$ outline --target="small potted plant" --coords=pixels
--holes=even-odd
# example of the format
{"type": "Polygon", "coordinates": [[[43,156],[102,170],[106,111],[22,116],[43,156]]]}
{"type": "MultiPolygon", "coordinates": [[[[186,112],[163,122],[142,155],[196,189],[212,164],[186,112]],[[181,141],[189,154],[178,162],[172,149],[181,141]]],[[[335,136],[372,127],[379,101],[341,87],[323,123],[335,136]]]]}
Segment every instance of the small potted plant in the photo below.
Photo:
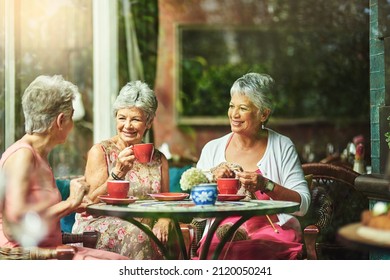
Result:
{"type": "Polygon", "coordinates": [[[192,167],[183,172],[183,173],[180,180],[180,186],[183,191],[190,192],[192,188],[193,187],[197,185],[205,183],[209,183],[209,181],[206,175],[200,169],[193,167],[192,167]]]}

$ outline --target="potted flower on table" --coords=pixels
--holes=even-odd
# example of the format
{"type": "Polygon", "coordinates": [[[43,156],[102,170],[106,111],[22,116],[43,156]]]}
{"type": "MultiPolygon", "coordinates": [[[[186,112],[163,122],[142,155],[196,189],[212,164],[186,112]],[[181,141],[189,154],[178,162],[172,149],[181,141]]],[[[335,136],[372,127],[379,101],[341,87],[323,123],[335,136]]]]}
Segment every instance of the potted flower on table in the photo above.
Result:
{"type": "Polygon", "coordinates": [[[218,195],[216,183],[211,183],[205,174],[199,168],[192,167],[184,172],[181,177],[180,182],[181,189],[184,191],[190,192],[192,201],[197,205],[214,205],[218,195]]]}

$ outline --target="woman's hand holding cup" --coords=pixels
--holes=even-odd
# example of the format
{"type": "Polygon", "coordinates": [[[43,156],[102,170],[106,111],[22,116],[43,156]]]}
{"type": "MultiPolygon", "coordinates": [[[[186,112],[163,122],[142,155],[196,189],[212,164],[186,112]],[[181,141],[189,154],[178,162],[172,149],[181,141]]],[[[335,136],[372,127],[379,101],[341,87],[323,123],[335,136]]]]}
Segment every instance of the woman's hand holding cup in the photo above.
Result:
{"type": "Polygon", "coordinates": [[[118,156],[115,167],[115,174],[119,177],[124,178],[126,173],[132,168],[135,158],[134,152],[133,150],[133,146],[129,146],[122,150],[118,155],[118,156]]]}
{"type": "Polygon", "coordinates": [[[236,173],[237,177],[240,181],[242,186],[247,190],[251,192],[255,192],[259,190],[263,191],[263,186],[267,183],[267,179],[260,174],[256,172],[249,172],[243,171],[236,173]]]}
{"type": "Polygon", "coordinates": [[[228,167],[228,165],[221,165],[212,170],[212,172],[213,176],[216,180],[220,178],[235,178],[235,172],[228,167]]]}

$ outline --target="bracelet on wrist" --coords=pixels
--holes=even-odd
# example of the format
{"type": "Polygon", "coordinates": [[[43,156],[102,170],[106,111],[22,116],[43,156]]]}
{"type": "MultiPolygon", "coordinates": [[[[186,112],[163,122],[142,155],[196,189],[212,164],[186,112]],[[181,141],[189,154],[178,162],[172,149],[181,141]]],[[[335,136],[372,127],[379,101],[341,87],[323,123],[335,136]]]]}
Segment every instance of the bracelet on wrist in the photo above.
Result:
{"type": "Polygon", "coordinates": [[[111,177],[115,180],[122,180],[124,179],[120,177],[113,172],[111,172],[111,177]]]}

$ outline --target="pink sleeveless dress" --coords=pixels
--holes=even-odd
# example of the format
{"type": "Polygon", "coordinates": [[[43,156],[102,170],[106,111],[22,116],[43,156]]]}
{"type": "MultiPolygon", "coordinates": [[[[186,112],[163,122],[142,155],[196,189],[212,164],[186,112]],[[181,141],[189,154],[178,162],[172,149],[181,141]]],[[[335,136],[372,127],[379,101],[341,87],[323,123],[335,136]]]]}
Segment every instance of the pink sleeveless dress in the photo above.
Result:
{"type": "MultiPolygon", "coordinates": [[[[12,145],[4,152],[0,161],[0,167],[2,168],[4,163],[8,158],[12,154],[18,150],[24,148],[30,149],[34,156],[34,161],[31,174],[29,187],[26,198],[23,198],[29,203],[39,203],[43,201],[48,202],[50,206],[59,203],[61,200],[61,194],[56,186],[54,177],[50,167],[30,145],[20,140],[12,145]]],[[[7,199],[15,186],[7,185],[2,214],[0,212],[0,247],[16,247],[21,246],[4,232],[3,223],[3,215],[6,215],[8,222],[16,222],[17,218],[12,212],[11,208],[13,201],[7,199]]],[[[62,233],[60,227],[60,221],[59,219],[55,221],[47,221],[48,229],[47,235],[39,242],[38,246],[43,247],[55,247],[62,244],[62,233]]],[[[89,248],[79,247],[75,256],[74,259],[129,259],[118,254],[89,248]]]]}

